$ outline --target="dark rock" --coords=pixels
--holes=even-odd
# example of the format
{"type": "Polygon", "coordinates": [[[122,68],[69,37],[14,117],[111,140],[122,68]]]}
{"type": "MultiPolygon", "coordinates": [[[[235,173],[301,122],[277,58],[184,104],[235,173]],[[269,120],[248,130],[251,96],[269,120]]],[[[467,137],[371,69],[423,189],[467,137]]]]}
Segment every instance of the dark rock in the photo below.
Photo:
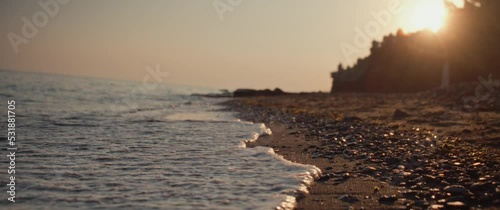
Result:
{"type": "Polygon", "coordinates": [[[393,115],[393,119],[398,120],[411,116],[409,114],[405,112],[400,110],[401,109],[396,109],[393,115]]]}
{"type": "Polygon", "coordinates": [[[413,171],[416,173],[423,173],[424,171],[424,169],[420,167],[417,168],[413,171]]]}
{"type": "Polygon", "coordinates": [[[429,183],[438,183],[439,181],[435,176],[429,175],[425,174],[427,175],[424,175],[422,176],[425,181],[429,183]]]}
{"type": "Polygon", "coordinates": [[[262,90],[246,89],[237,89],[233,94],[234,97],[244,97],[263,96],[271,96],[282,95],[287,94],[278,88],[274,89],[273,91],[269,89],[262,90]]]}
{"type": "Polygon", "coordinates": [[[362,170],[362,173],[366,174],[370,174],[378,170],[376,168],[371,166],[366,166],[368,167],[364,167],[362,170]]]}
{"type": "Polygon", "coordinates": [[[478,183],[474,183],[470,186],[470,190],[474,191],[478,191],[487,189],[490,185],[489,183],[485,182],[476,182],[478,183]]]}
{"type": "Polygon", "coordinates": [[[384,158],[384,160],[386,163],[391,165],[395,164],[399,164],[403,161],[399,158],[393,157],[388,157],[384,158]]]}
{"type": "Polygon", "coordinates": [[[472,193],[466,188],[460,185],[452,185],[444,188],[444,191],[452,194],[453,195],[471,195],[472,193]]]}
{"type": "Polygon", "coordinates": [[[341,201],[352,203],[360,201],[357,197],[350,195],[346,195],[348,194],[344,195],[343,195],[339,197],[339,200],[343,200],[341,201]]]}
{"type": "Polygon", "coordinates": [[[396,195],[385,195],[381,197],[381,199],[380,197],[378,201],[381,203],[393,203],[397,201],[398,199],[396,195]]]}
{"type": "Polygon", "coordinates": [[[468,129],[465,129],[461,131],[463,132],[461,133],[468,134],[472,133],[472,131],[468,129]]]}
{"type": "Polygon", "coordinates": [[[408,191],[403,191],[402,193],[405,198],[409,199],[413,199],[417,196],[418,192],[416,191],[410,190],[406,190],[408,191]]]}
{"type": "Polygon", "coordinates": [[[323,175],[317,180],[320,181],[326,181],[336,176],[334,173],[329,173],[324,175],[323,175]]]}
{"type": "Polygon", "coordinates": [[[358,117],[354,116],[348,116],[344,118],[344,121],[351,122],[358,121],[362,121],[362,119],[358,117]]]}
{"type": "Polygon", "coordinates": [[[428,201],[424,200],[417,200],[416,202],[415,200],[415,205],[421,207],[426,207],[430,205],[428,201]]]}

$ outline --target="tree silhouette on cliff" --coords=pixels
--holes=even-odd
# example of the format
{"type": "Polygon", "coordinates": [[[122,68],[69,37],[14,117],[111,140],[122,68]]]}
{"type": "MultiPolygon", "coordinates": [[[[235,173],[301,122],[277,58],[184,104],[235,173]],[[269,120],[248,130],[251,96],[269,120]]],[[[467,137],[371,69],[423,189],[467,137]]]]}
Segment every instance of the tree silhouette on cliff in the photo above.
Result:
{"type": "Polygon", "coordinates": [[[412,92],[426,90],[439,87],[445,62],[449,63],[451,84],[470,81],[477,81],[478,76],[486,77],[491,74],[495,78],[500,77],[500,21],[500,1],[473,0],[465,2],[464,8],[458,8],[448,2],[446,4],[449,10],[449,16],[446,26],[438,34],[425,30],[410,34],[404,34],[401,29],[394,35],[385,36],[381,43],[374,41],[368,57],[359,59],[353,66],[345,69],[340,65],[336,72],[332,73],[333,80],[332,92],[412,92]]]}

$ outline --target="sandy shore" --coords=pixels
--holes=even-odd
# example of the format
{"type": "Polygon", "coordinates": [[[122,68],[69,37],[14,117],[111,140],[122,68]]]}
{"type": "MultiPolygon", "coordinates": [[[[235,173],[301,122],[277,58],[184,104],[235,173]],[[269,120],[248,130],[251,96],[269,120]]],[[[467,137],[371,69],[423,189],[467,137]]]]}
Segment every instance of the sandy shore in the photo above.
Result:
{"type": "Polygon", "coordinates": [[[499,131],[500,113],[496,111],[486,111],[466,112],[455,109],[449,109],[449,100],[441,100],[421,94],[405,95],[375,95],[353,94],[334,95],[322,94],[303,94],[268,97],[257,97],[238,99],[226,103],[232,110],[239,111],[243,119],[258,122],[264,122],[273,131],[273,135],[261,138],[248,146],[266,146],[274,148],[277,153],[294,162],[315,165],[323,171],[323,176],[310,187],[310,194],[299,199],[297,209],[345,209],[351,207],[355,209],[399,209],[404,208],[423,209],[430,208],[467,209],[472,207],[494,209],[500,205],[499,170],[499,131]]]}
{"type": "Polygon", "coordinates": [[[299,199],[297,209],[345,209],[351,206],[357,209],[363,207],[375,207],[378,209],[393,209],[397,206],[380,205],[377,200],[382,195],[388,194],[391,195],[399,195],[398,190],[401,190],[401,188],[391,186],[387,183],[381,182],[369,176],[361,176],[357,174],[352,174],[355,167],[355,162],[346,160],[340,157],[337,157],[331,160],[323,158],[314,158],[308,153],[302,151],[319,146],[317,142],[311,141],[307,141],[302,135],[288,134],[294,131],[292,131],[281,124],[269,124],[268,126],[272,131],[274,135],[260,137],[257,141],[247,144],[248,147],[264,146],[274,148],[277,153],[281,155],[286,159],[298,163],[314,165],[320,168],[324,174],[330,174],[335,173],[339,174],[339,180],[330,179],[322,181],[318,180],[309,189],[310,193],[299,199]],[[354,195],[362,199],[358,202],[345,202],[339,199],[342,195],[354,195]],[[373,191],[376,188],[381,190],[377,192],[373,191]],[[350,178],[343,178],[345,176],[350,178]]]}

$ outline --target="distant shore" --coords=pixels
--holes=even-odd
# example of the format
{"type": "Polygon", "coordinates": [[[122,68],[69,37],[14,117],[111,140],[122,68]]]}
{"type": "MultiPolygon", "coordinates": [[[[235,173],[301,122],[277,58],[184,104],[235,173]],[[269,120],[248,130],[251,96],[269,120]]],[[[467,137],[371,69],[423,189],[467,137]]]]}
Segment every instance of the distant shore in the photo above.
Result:
{"type": "Polygon", "coordinates": [[[350,207],[371,209],[420,208],[461,208],[466,209],[471,207],[494,208],[499,205],[500,157],[499,148],[500,130],[500,111],[484,111],[468,112],[448,109],[450,100],[443,98],[436,98],[434,94],[294,94],[278,96],[238,98],[225,103],[231,110],[239,112],[242,119],[264,123],[273,130],[273,135],[261,138],[247,146],[268,146],[290,161],[318,166],[324,175],[309,188],[310,194],[299,198],[297,209],[345,209],[350,207]]]}

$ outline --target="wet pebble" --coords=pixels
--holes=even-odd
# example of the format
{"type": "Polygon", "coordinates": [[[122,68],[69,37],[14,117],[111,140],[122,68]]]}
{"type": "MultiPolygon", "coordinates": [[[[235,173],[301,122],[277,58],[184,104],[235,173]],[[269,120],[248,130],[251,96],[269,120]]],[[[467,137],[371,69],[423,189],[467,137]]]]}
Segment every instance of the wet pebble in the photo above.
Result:
{"type": "Polygon", "coordinates": [[[467,207],[463,202],[459,201],[454,201],[452,202],[447,202],[445,206],[446,208],[451,209],[467,209],[467,207]]]}
{"type": "Polygon", "coordinates": [[[470,195],[472,194],[468,189],[461,185],[452,185],[444,188],[444,191],[452,194],[459,195],[470,195]]]}
{"type": "Polygon", "coordinates": [[[352,203],[360,201],[358,198],[352,195],[345,194],[347,195],[343,195],[338,198],[338,199],[343,201],[345,202],[352,203]]]}
{"type": "Polygon", "coordinates": [[[428,201],[426,200],[418,200],[414,202],[415,206],[424,207],[426,207],[430,205],[428,201]]]}
{"type": "Polygon", "coordinates": [[[381,197],[380,197],[378,201],[381,203],[393,203],[397,201],[398,199],[396,195],[385,195],[381,197]]]}

